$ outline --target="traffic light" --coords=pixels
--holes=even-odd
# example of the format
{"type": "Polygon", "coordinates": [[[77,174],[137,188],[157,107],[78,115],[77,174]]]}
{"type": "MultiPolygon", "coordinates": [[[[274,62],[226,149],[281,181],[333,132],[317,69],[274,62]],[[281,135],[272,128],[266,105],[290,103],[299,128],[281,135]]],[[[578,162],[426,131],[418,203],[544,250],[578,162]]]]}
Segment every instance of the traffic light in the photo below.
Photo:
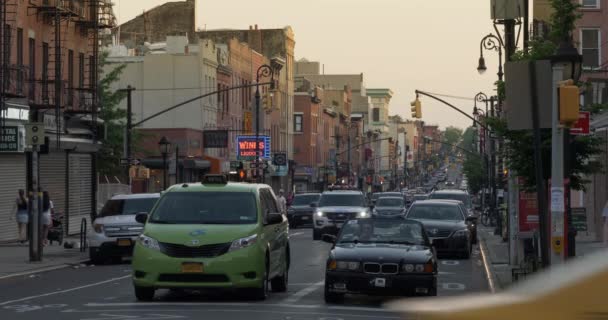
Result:
{"type": "Polygon", "coordinates": [[[412,102],[411,101],[411,106],[412,118],[418,118],[418,119],[422,118],[421,109],[421,102],[417,97],[416,100],[412,102]]]}
{"type": "Polygon", "coordinates": [[[238,176],[240,180],[240,181],[244,181],[246,178],[246,173],[244,169],[239,169],[238,172],[238,176]]]}
{"type": "Polygon", "coordinates": [[[577,122],[579,118],[579,105],[580,94],[578,86],[574,85],[572,80],[569,80],[559,87],[559,120],[562,125],[570,126],[577,122]]]}

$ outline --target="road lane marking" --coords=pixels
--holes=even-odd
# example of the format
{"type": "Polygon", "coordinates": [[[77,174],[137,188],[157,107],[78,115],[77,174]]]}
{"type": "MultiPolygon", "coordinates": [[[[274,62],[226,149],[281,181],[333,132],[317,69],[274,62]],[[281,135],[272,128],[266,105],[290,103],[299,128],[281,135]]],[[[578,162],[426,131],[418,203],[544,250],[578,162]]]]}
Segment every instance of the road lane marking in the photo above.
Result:
{"type": "Polygon", "coordinates": [[[442,260],[441,263],[442,265],[449,266],[453,266],[460,265],[460,262],[455,260],[442,260]]]}
{"type": "Polygon", "coordinates": [[[79,319],[82,320],[128,320],[130,319],[135,320],[140,319],[153,320],[176,319],[180,319],[185,318],[184,316],[174,315],[153,314],[133,315],[134,316],[128,315],[113,314],[107,313],[103,313],[98,315],[101,317],[79,319]]]}
{"type": "Polygon", "coordinates": [[[464,284],[458,283],[442,283],[441,285],[443,290],[454,290],[461,291],[466,290],[466,286],[464,284]]]}
{"type": "Polygon", "coordinates": [[[283,301],[288,304],[295,303],[301,299],[305,296],[313,292],[318,289],[318,287],[324,284],[324,281],[320,281],[312,285],[300,290],[288,298],[283,301]]]}
{"type": "Polygon", "coordinates": [[[295,236],[293,237],[297,236],[304,235],[304,232],[296,232],[290,235],[291,236],[295,236]]]}
{"type": "Polygon", "coordinates": [[[31,300],[49,296],[61,294],[79,290],[100,285],[117,281],[133,277],[130,275],[114,278],[99,282],[89,284],[64,290],[60,290],[43,294],[26,297],[18,299],[0,302],[0,306],[12,304],[18,302],[31,300]]]}

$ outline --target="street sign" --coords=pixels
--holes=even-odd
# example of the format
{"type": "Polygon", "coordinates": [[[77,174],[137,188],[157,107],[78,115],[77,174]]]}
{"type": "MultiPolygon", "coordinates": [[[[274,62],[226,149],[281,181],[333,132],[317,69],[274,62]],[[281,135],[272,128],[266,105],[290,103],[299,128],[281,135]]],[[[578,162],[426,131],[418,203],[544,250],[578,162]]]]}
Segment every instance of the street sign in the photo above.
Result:
{"type": "Polygon", "coordinates": [[[571,208],[572,225],[577,231],[584,232],[588,231],[587,221],[586,208],[582,207],[578,207],[580,208],[571,208]]]}
{"type": "Polygon", "coordinates": [[[121,158],[120,160],[119,158],[119,162],[120,166],[129,166],[130,162],[129,159],[125,158],[121,158]]]}
{"type": "Polygon", "coordinates": [[[590,134],[590,112],[586,112],[584,111],[579,113],[579,118],[577,122],[570,128],[570,134],[573,135],[586,135],[590,134]]]}
{"type": "Polygon", "coordinates": [[[44,138],[45,134],[44,123],[30,123],[25,125],[26,129],[26,144],[34,146],[44,144],[44,138]]]}
{"type": "Polygon", "coordinates": [[[132,159],[130,162],[131,165],[136,166],[140,165],[141,164],[141,160],[139,159],[132,159]]]}
{"type": "Polygon", "coordinates": [[[16,126],[4,126],[0,133],[0,152],[19,152],[19,128],[16,126]]]}
{"type": "Polygon", "coordinates": [[[240,168],[240,166],[241,162],[239,161],[230,161],[230,167],[231,169],[235,169],[235,170],[240,168]]]}

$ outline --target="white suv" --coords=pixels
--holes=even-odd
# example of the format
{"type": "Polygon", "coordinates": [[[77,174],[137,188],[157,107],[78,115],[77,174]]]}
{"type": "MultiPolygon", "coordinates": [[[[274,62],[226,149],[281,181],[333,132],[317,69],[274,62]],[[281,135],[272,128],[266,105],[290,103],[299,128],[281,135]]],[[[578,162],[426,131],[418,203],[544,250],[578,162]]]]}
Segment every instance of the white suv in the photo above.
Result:
{"type": "Polygon", "coordinates": [[[120,258],[131,255],[133,247],[138,237],[143,230],[143,225],[134,220],[137,213],[150,212],[153,207],[161,195],[157,193],[151,194],[139,194],[119,195],[115,196],[108,200],[94,221],[92,227],[87,234],[91,263],[98,264],[105,262],[108,258],[120,258]]]}

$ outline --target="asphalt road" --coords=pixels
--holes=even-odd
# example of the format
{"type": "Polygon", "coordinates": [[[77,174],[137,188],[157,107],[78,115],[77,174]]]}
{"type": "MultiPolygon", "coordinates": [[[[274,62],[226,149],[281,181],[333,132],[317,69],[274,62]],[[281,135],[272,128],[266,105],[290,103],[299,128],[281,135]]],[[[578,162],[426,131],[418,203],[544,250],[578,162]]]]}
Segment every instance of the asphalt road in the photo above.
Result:
{"type": "MultiPolygon", "coordinates": [[[[397,319],[401,317],[382,308],[383,303],[391,299],[349,296],[342,305],[326,305],[323,300],[324,263],[331,245],[317,241],[312,241],[311,229],[297,229],[291,231],[292,265],[288,292],[283,294],[272,293],[269,299],[263,302],[257,302],[235,297],[231,294],[158,291],[154,302],[142,303],[135,301],[130,278],[131,269],[128,262],[118,265],[90,266],[63,269],[29,276],[0,280],[0,319],[132,320],[137,319],[155,320],[160,319],[264,319],[315,320],[330,319],[397,319]]],[[[487,292],[488,288],[479,251],[475,249],[471,260],[440,260],[438,292],[439,296],[457,295],[474,292],[487,292]]]]}

